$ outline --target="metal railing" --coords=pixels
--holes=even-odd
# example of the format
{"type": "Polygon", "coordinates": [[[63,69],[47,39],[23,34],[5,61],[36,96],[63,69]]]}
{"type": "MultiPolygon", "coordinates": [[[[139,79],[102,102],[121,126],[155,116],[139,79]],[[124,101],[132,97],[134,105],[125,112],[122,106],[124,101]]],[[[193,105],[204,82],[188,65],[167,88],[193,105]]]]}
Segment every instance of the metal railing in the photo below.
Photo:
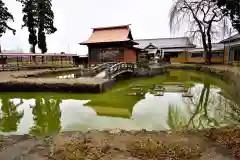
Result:
{"type": "Polygon", "coordinates": [[[107,63],[103,63],[99,65],[92,68],[91,71],[93,75],[95,75],[110,67],[115,64],[117,63],[115,62],[105,62],[107,63]]]}
{"type": "Polygon", "coordinates": [[[106,74],[105,74],[107,78],[111,79],[112,78],[115,76],[120,74],[124,72],[134,72],[135,68],[136,68],[136,64],[135,63],[121,62],[116,64],[115,64],[109,67],[105,70],[106,74]]]}

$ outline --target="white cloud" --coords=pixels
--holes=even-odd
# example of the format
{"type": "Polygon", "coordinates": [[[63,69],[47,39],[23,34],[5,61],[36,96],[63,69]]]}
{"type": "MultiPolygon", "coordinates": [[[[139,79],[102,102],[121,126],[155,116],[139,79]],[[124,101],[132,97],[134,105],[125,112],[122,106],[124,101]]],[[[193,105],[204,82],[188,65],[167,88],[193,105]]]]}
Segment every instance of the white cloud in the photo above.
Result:
{"type": "MultiPolygon", "coordinates": [[[[53,0],[53,10],[55,14],[55,24],[58,30],[57,32],[47,37],[47,40],[49,52],[59,52],[63,51],[68,52],[68,50],[73,53],[86,54],[87,48],[78,44],[78,43],[87,39],[91,33],[91,28],[95,27],[127,24],[131,24],[132,32],[134,38],[145,38],[168,37],[170,36],[168,24],[168,17],[170,8],[172,4],[171,0],[164,1],[156,0],[118,0],[87,0],[83,1],[79,0],[53,0]]],[[[15,22],[10,25],[17,29],[17,33],[14,37],[11,32],[6,33],[2,38],[1,41],[3,48],[11,49],[22,48],[25,52],[29,52],[28,37],[27,29],[21,29],[22,21],[21,4],[15,1],[4,0],[8,8],[15,18],[15,22]]]]}

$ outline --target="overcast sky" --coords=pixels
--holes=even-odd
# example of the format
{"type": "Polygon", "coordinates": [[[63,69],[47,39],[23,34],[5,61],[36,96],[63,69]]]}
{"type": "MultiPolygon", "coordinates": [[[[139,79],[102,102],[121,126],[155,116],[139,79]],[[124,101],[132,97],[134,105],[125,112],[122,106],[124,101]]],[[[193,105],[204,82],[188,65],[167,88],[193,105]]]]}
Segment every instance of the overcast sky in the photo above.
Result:
{"type": "MultiPolygon", "coordinates": [[[[131,24],[132,33],[134,39],[149,38],[170,37],[170,33],[168,24],[169,12],[172,4],[172,0],[67,0],[53,0],[53,9],[55,16],[55,24],[58,30],[57,32],[52,35],[47,36],[47,43],[49,52],[53,53],[53,52],[57,53],[62,51],[81,54],[84,55],[87,51],[85,47],[81,47],[78,43],[88,39],[92,31],[91,28],[95,27],[110,26],[114,25],[131,24]]],[[[10,50],[22,49],[26,52],[29,52],[28,35],[27,29],[21,29],[22,19],[21,5],[15,0],[3,0],[15,18],[15,23],[10,23],[13,28],[18,29],[15,37],[10,31],[1,38],[2,49],[12,49],[10,50]]]]}

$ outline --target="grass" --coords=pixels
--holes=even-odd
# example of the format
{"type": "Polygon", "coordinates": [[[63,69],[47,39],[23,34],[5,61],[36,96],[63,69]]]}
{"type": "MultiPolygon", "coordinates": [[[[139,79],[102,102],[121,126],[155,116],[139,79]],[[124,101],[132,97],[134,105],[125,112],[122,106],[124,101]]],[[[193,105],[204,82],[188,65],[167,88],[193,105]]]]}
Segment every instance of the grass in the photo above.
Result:
{"type": "Polygon", "coordinates": [[[195,147],[187,145],[184,145],[180,143],[170,143],[162,141],[156,138],[146,137],[142,137],[141,139],[137,140],[131,144],[129,145],[130,151],[134,157],[142,158],[147,159],[190,159],[198,158],[200,156],[201,150],[197,145],[195,147]]]}
{"type": "Polygon", "coordinates": [[[122,131],[115,134],[106,131],[100,132],[89,132],[84,134],[84,136],[78,137],[75,133],[71,133],[73,138],[64,142],[61,142],[65,139],[61,136],[62,139],[60,143],[59,142],[55,143],[54,158],[61,160],[76,160],[87,159],[91,160],[96,159],[118,159],[121,154],[122,159],[141,159],[145,160],[154,159],[186,159],[193,160],[201,157],[201,153],[202,153],[206,150],[206,146],[202,139],[195,137],[189,136],[188,133],[183,134],[173,133],[169,134],[165,132],[146,132],[142,131],[134,133],[122,131]]]}
{"type": "Polygon", "coordinates": [[[233,127],[227,128],[209,129],[196,132],[190,131],[174,132],[170,133],[164,132],[146,132],[148,131],[130,132],[122,131],[117,133],[117,135],[113,135],[105,131],[88,132],[80,136],[76,136],[76,132],[71,134],[73,138],[68,139],[61,135],[54,147],[54,158],[61,160],[83,160],[87,159],[91,160],[96,159],[115,159],[111,157],[118,155],[122,155],[123,159],[136,159],[136,158],[144,160],[157,159],[191,160],[206,159],[210,156],[222,155],[224,159],[233,159],[232,154],[238,159],[240,158],[240,129],[233,127]]]}

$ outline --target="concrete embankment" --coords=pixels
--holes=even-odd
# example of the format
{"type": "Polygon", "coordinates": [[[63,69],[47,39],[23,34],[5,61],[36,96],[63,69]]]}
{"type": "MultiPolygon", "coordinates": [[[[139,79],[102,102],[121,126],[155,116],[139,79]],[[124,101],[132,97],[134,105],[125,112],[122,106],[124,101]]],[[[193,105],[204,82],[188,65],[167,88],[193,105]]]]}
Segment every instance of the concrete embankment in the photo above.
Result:
{"type": "Polygon", "coordinates": [[[67,69],[59,69],[53,70],[47,69],[41,70],[23,71],[1,72],[0,71],[0,75],[2,78],[0,80],[0,88],[1,92],[43,92],[41,91],[50,92],[65,92],[88,93],[100,93],[112,88],[114,86],[115,82],[112,80],[97,78],[87,77],[83,77],[72,79],[68,79],[46,78],[42,78],[40,77],[46,74],[61,73],[62,73],[70,71],[77,71],[81,72],[82,71],[77,68],[71,68],[67,69]]]}

